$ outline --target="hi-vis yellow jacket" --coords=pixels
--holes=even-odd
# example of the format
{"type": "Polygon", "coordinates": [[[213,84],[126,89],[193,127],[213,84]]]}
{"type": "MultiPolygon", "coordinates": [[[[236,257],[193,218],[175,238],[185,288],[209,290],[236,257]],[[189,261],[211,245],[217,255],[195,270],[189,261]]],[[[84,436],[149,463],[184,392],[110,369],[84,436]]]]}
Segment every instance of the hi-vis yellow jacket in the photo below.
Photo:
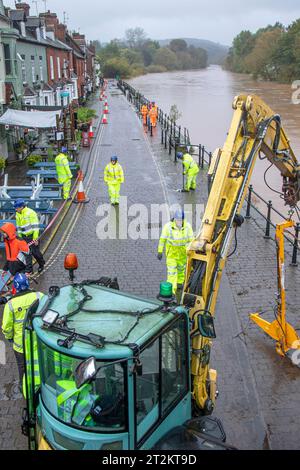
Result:
{"type": "Polygon", "coordinates": [[[124,174],[123,170],[120,164],[118,162],[115,166],[111,163],[110,162],[105,169],[104,176],[104,180],[106,184],[121,184],[125,182],[124,174]]]}
{"type": "Polygon", "coordinates": [[[13,347],[16,352],[23,354],[24,350],[23,339],[23,331],[25,318],[28,311],[30,307],[34,304],[36,300],[41,300],[45,295],[41,293],[30,292],[22,294],[16,296],[6,304],[4,311],[2,327],[2,331],[4,336],[7,340],[13,340],[13,347]]]}
{"type": "Polygon", "coordinates": [[[26,237],[33,236],[33,240],[38,240],[40,231],[40,224],[38,216],[36,212],[29,208],[25,207],[21,213],[16,213],[16,219],[18,235],[21,239],[24,235],[26,237]]]}
{"type": "Polygon", "coordinates": [[[184,175],[194,176],[198,174],[200,170],[197,164],[193,158],[190,154],[185,154],[183,158],[183,165],[185,169],[184,175]]]}
{"type": "Polygon", "coordinates": [[[185,221],[182,230],[178,228],[175,221],[167,223],[164,228],[159,242],[158,253],[162,254],[165,248],[167,258],[172,258],[178,260],[184,260],[187,256],[187,249],[189,245],[194,239],[194,235],[193,230],[190,224],[185,221]]]}
{"type": "Polygon", "coordinates": [[[72,172],[71,172],[68,158],[65,154],[61,153],[56,157],[55,161],[56,165],[56,169],[58,177],[58,180],[59,184],[62,184],[69,180],[73,178],[72,172]]]}

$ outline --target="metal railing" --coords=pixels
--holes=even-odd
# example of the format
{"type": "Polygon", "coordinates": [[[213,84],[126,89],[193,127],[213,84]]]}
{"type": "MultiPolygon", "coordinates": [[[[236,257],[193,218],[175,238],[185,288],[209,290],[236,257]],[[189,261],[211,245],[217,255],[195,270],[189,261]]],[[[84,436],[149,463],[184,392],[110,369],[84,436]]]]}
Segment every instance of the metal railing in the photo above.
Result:
{"type": "MultiPolygon", "coordinates": [[[[253,185],[250,185],[248,193],[247,201],[246,214],[246,219],[252,219],[252,210],[259,214],[265,221],[264,238],[269,239],[275,240],[275,238],[271,236],[271,232],[272,228],[276,230],[277,224],[273,220],[273,214],[275,214],[281,218],[283,222],[286,220],[286,216],[279,211],[273,206],[273,202],[266,200],[254,190],[253,185]],[[253,196],[263,203],[266,209],[267,216],[253,203],[253,196]]],[[[300,223],[296,223],[295,228],[295,233],[287,232],[289,234],[285,236],[286,241],[291,245],[293,250],[292,255],[292,261],[291,265],[297,267],[298,265],[298,254],[300,250],[299,242],[300,228],[300,223]]]]}

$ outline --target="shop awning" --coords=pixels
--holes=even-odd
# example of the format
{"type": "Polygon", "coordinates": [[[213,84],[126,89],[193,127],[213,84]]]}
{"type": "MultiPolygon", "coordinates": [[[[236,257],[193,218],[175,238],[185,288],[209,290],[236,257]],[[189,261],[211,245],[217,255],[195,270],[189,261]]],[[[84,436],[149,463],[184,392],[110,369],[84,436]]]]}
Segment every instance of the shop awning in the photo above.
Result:
{"type": "Polygon", "coordinates": [[[24,111],[9,109],[0,118],[0,124],[28,128],[42,128],[40,129],[57,128],[57,115],[61,116],[61,111],[31,111],[33,112],[24,111]]]}

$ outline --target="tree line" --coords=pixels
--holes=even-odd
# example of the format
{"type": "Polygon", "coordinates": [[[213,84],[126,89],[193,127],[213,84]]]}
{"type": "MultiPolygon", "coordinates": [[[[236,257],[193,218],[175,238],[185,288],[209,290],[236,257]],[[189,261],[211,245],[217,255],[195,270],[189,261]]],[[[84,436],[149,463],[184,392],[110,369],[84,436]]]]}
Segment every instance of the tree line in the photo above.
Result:
{"type": "Polygon", "coordinates": [[[92,42],[96,48],[97,57],[101,67],[102,73],[107,77],[113,77],[118,76],[125,78],[141,75],[148,73],[159,73],[168,71],[179,70],[201,69],[207,67],[208,59],[206,50],[193,46],[189,46],[184,39],[175,39],[171,41],[169,45],[165,47],[161,47],[159,42],[148,38],[145,32],[142,28],[134,28],[126,31],[124,40],[114,39],[104,46],[98,41],[92,42]]]}
{"type": "Polygon", "coordinates": [[[243,31],[234,39],[232,47],[226,60],[225,67],[234,72],[252,74],[254,78],[260,78],[272,81],[277,81],[283,83],[290,83],[300,77],[300,18],[287,27],[277,22],[274,26],[270,25],[265,28],[260,29],[254,34],[249,31],[243,31]]]}

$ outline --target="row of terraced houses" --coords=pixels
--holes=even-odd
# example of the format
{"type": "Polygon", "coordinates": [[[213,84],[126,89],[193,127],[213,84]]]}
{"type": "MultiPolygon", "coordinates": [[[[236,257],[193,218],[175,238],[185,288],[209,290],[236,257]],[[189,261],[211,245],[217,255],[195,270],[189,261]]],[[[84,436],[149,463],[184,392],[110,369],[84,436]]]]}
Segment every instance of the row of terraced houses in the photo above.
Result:
{"type": "Polygon", "coordinates": [[[56,107],[65,107],[73,102],[82,103],[97,85],[96,80],[95,50],[93,46],[89,44],[83,34],[69,32],[67,26],[60,22],[56,14],[49,11],[33,16],[30,11],[30,5],[24,2],[15,3],[15,9],[5,7],[2,0],[0,0],[0,112],[2,113],[8,108],[41,107],[41,109],[56,107]]]}

